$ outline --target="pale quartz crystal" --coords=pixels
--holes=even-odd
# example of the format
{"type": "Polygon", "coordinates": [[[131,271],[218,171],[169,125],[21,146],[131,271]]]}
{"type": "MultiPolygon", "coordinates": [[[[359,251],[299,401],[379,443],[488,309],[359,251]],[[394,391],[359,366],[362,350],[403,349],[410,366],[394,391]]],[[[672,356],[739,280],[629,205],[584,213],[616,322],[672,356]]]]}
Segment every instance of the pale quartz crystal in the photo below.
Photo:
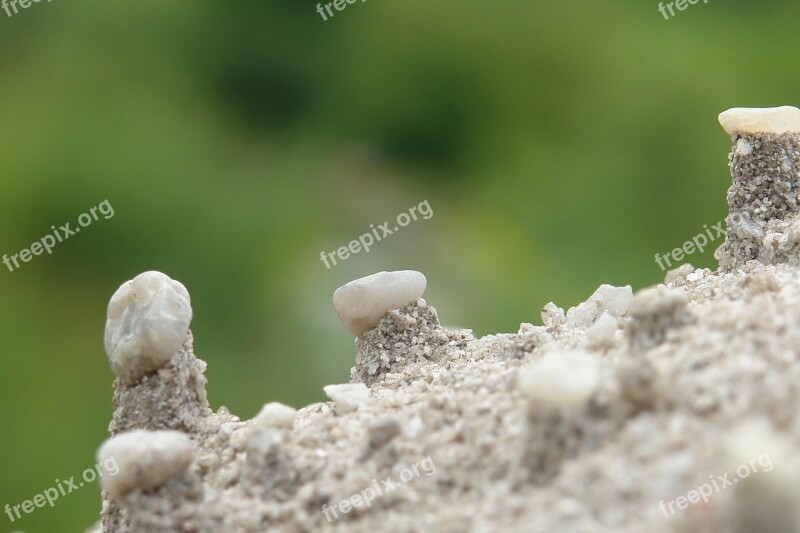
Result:
{"type": "Polygon", "coordinates": [[[592,294],[588,300],[569,310],[566,315],[568,325],[575,327],[590,327],[598,317],[605,311],[615,317],[619,317],[626,313],[629,302],[633,296],[632,286],[617,287],[607,284],[603,284],[592,294]]]}
{"type": "Polygon", "coordinates": [[[276,402],[272,402],[264,405],[258,415],[254,418],[252,423],[253,427],[269,428],[273,428],[277,429],[282,428],[289,429],[293,428],[297,410],[287,405],[276,402]]]}
{"type": "Polygon", "coordinates": [[[343,324],[353,335],[358,336],[375,327],[381,318],[390,310],[400,308],[416,301],[424,294],[427,283],[425,276],[420,272],[409,270],[403,271],[381,272],[352,281],[336,290],[333,296],[333,304],[343,324]]]}
{"type": "Polygon", "coordinates": [[[685,278],[696,270],[690,263],[685,263],[671,270],[666,273],[664,283],[667,284],[671,283],[679,278],[685,278]]]}
{"type": "Polygon", "coordinates": [[[542,308],[541,316],[544,326],[553,327],[563,324],[566,320],[565,313],[563,309],[559,307],[553,302],[549,302],[542,308]]]}
{"type": "Polygon", "coordinates": [[[105,334],[105,349],[113,372],[126,383],[134,384],[144,376],[161,368],[176,354],[186,340],[192,317],[192,309],[188,292],[182,284],[159,272],[152,271],[141,274],[121,286],[112,297],[108,306],[105,334]]]}
{"type": "Polygon", "coordinates": [[[602,348],[610,346],[613,344],[615,334],[618,328],[618,320],[612,316],[608,312],[604,312],[587,331],[587,338],[590,347],[597,348],[602,348]]]}
{"type": "Polygon", "coordinates": [[[194,457],[194,444],[188,435],[177,431],[159,431],[135,430],[113,437],[102,444],[97,453],[97,459],[101,465],[114,464],[116,472],[105,472],[101,479],[102,488],[107,490],[116,500],[135,489],[148,490],[160,487],[187,469],[194,457]]]}
{"type": "MultiPolygon", "coordinates": [[[[731,135],[739,133],[770,133],[779,134],[795,132],[800,132],[800,109],[790,106],[782,106],[771,108],[733,108],[719,114],[719,121],[724,130],[731,135]]],[[[741,147],[745,152],[749,147],[741,147]]]]}
{"type": "Polygon", "coordinates": [[[539,405],[574,407],[584,404],[594,392],[598,384],[599,378],[599,370],[597,358],[587,353],[580,351],[568,351],[564,352],[552,352],[519,371],[518,386],[522,393],[533,403],[539,405]]]}
{"type": "Polygon", "coordinates": [[[323,388],[326,395],[334,401],[336,414],[346,414],[356,410],[361,405],[366,403],[369,399],[369,390],[365,384],[361,383],[353,384],[340,384],[328,385],[323,388]]]}

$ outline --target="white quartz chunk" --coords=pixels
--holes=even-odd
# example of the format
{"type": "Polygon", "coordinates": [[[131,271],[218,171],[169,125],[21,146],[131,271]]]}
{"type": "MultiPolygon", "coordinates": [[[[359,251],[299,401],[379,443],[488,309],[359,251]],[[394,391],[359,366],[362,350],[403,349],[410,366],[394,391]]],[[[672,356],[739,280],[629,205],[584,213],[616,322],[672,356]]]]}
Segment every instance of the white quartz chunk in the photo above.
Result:
{"type": "Polygon", "coordinates": [[[608,312],[604,312],[587,331],[587,339],[590,347],[595,348],[603,348],[613,345],[615,334],[618,328],[618,320],[612,316],[608,312]]]}
{"type": "Polygon", "coordinates": [[[192,317],[192,311],[188,292],[182,284],[159,272],[152,271],[141,274],[121,286],[112,297],[108,306],[105,336],[105,349],[113,372],[127,384],[134,384],[144,376],[157,370],[165,365],[185,342],[192,317]]]}
{"type": "Polygon", "coordinates": [[[597,359],[588,353],[582,351],[551,352],[519,372],[518,386],[522,393],[534,404],[572,407],[579,406],[586,402],[596,389],[599,379],[599,367],[597,359]]]}
{"type": "Polygon", "coordinates": [[[569,309],[566,315],[567,322],[570,326],[577,327],[590,327],[594,322],[603,312],[607,312],[614,317],[619,317],[625,314],[629,303],[633,296],[632,286],[617,287],[607,284],[603,284],[591,295],[589,299],[575,307],[569,309]]]}
{"type": "Polygon", "coordinates": [[[294,423],[297,410],[287,405],[276,402],[272,402],[264,405],[259,413],[253,420],[253,427],[269,428],[270,429],[274,428],[277,429],[281,428],[290,429],[294,428],[294,423]]]}
{"type": "Polygon", "coordinates": [[[327,396],[333,400],[337,414],[346,414],[356,410],[361,405],[366,403],[369,399],[369,390],[365,384],[360,383],[354,384],[344,384],[326,385],[323,389],[327,396]]]}
{"type": "Polygon", "coordinates": [[[192,462],[194,454],[194,445],[189,436],[179,431],[158,431],[136,430],[118,435],[106,441],[98,450],[97,459],[101,465],[115,464],[115,471],[104,472],[101,481],[102,487],[110,493],[114,498],[118,498],[135,489],[148,490],[160,487],[183,472],[192,462]]]}
{"type": "Polygon", "coordinates": [[[793,132],[800,132],[800,109],[790,106],[768,108],[733,108],[719,114],[719,121],[725,131],[731,135],[738,133],[772,133],[779,134],[793,132]]]}
{"type": "Polygon", "coordinates": [[[349,282],[335,291],[333,297],[333,304],[343,324],[354,336],[359,336],[377,325],[381,317],[391,310],[399,308],[414,302],[422,296],[427,284],[425,276],[420,272],[409,270],[403,271],[381,272],[349,282]]]}

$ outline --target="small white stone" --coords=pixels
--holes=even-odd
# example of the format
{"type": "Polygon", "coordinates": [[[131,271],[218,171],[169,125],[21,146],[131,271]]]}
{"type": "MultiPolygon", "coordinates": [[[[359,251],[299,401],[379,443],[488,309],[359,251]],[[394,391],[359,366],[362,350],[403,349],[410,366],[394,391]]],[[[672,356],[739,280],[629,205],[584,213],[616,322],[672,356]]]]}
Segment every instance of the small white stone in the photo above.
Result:
{"type": "Polygon", "coordinates": [[[731,135],[738,133],[772,133],[779,134],[793,132],[800,132],[800,109],[790,106],[768,108],[733,108],[719,114],[719,121],[724,130],[731,135]]]}
{"type": "Polygon", "coordinates": [[[134,489],[148,490],[158,488],[183,472],[191,464],[194,454],[194,445],[189,436],[179,431],[158,431],[136,430],[112,437],[99,448],[97,455],[98,462],[102,465],[116,464],[117,474],[110,475],[105,472],[101,479],[102,488],[106,490],[115,498],[119,498],[134,489]]]}
{"type": "Polygon", "coordinates": [[[681,277],[685,278],[691,274],[695,271],[695,267],[689,263],[685,263],[671,270],[666,273],[664,283],[668,284],[672,282],[681,277]]]}
{"type": "Polygon", "coordinates": [[[567,320],[567,324],[573,327],[589,327],[600,315],[604,310],[616,317],[622,316],[627,310],[628,304],[633,296],[632,286],[616,287],[606,284],[602,284],[592,295],[588,300],[569,310],[566,315],[567,320]]]}
{"type": "Polygon", "coordinates": [[[105,349],[113,372],[126,383],[133,384],[149,373],[153,372],[164,366],[177,352],[186,340],[192,317],[192,311],[188,292],[182,284],[159,272],[151,271],[140,274],[121,286],[113,295],[108,306],[105,334],[105,349]]]}
{"type": "Polygon", "coordinates": [[[565,312],[553,302],[549,302],[542,308],[541,316],[543,324],[549,327],[555,327],[563,324],[566,320],[565,312]]]}
{"type": "Polygon", "coordinates": [[[736,154],[740,156],[749,156],[752,152],[752,147],[750,143],[744,138],[740,138],[737,142],[736,147],[736,154]]]}
{"type": "Polygon", "coordinates": [[[606,284],[602,284],[589,299],[595,299],[600,301],[604,310],[608,311],[612,316],[619,317],[626,313],[629,303],[633,296],[632,286],[628,285],[621,287],[617,287],[606,284]]]}
{"type": "Polygon", "coordinates": [[[579,351],[549,353],[519,372],[518,387],[525,396],[534,403],[555,406],[566,406],[575,407],[584,404],[594,392],[599,382],[599,365],[597,359],[588,353],[579,351]]]}
{"type": "Polygon", "coordinates": [[[587,331],[587,339],[590,347],[597,348],[607,347],[613,344],[615,334],[618,328],[618,320],[608,313],[604,312],[587,331]]]}
{"type": "Polygon", "coordinates": [[[702,270],[698,270],[691,273],[686,276],[687,281],[691,282],[695,282],[703,279],[704,277],[704,273],[702,270]]]}
{"type": "Polygon", "coordinates": [[[346,414],[356,410],[359,406],[368,402],[369,398],[369,390],[365,384],[360,383],[354,384],[344,384],[326,385],[323,389],[327,396],[333,400],[337,414],[346,414]]]}
{"type": "Polygon", "coordinates": [[[287,405],[276,402],[272,402],[264,405],[261,410],[252,422],[253,427],[268,428],[282,428],[291,429],[294,427],[294,423],[297,410],[287,405]]]}
{"type": "Polygon", "coordinates": [[[352,281],[337,289],[333,296],[333,304],[343,324],[353,335],[358,336],[375,327],[383,316],[390,310],[400,308],[417,301],[424,293],[427,283],[425,276],[420,272],[409,270],[403,271],[381,272],[352,281]]]}

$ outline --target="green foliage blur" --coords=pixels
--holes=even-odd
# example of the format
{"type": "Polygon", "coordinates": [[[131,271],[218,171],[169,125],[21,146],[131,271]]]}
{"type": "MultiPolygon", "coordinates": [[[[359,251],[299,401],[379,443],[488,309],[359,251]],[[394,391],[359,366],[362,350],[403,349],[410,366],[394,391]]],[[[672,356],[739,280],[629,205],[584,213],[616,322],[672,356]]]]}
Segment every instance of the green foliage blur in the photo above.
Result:
{"type": "MultiPolygon", "coordinates": [[[[115,212],[12,272],[0,264],[0,506],[15,505],[92,466],[111,416],[112,379],[102,344],[107,301],[121,283],[146,270],[160,270],[183,282],[191,292],[196,355],[208,362],[209,401],[248,419],[268,400],[300,406],[323,400],[322,385],[348,380],[356,349],[330,304],[333,290],[347,281],[381,270],[417,269],[429,277],[426,297],[446,324],[474,328],[477,334],[517,331],[521,322],[541,323],[539,310],[550,300],[567,309],[585,299],[601,283],[632,284],[635,290],[664,280],[654,260],[725,217],[729,140],[717,123],[716,114],[733,106],[800,104],[799,6],[796,1],[701,2],[665,21],[653,1],[576,2],[371,0],[353,4],[324,22],[312,2],[280,1],[109,2],[52,0],[33,4],[10,18],[0,10],[0,252],[11,256],[107,198],[115,212]],[[319,258],[426,199],[435,213],[328,269],[319,258]]],[[[0,513],[0,531],[81,531],[97,520],[101,500],[96,482],[12,523],[0,513]]],[[[696,266],[717,267],[710,249],[689,259],[696,266]]]]}

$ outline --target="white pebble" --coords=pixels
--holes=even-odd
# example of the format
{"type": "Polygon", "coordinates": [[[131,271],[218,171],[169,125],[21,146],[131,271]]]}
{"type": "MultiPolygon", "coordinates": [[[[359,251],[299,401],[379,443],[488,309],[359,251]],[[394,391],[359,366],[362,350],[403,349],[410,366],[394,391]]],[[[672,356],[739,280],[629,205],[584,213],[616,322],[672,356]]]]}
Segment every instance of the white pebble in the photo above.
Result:
{"type": "Polygon", "coordinates": [[[693,273],[696,269],[689,263],[684,263],[676,268],[668,271],[665,276],[664,284],[668,284],[671,283],[677,279],[682,277],[685,278],[693,273]]]}
{"type": "Polygon", "coordinates": [[[597,348],[607,347],[613,344],[615,334],[618,328],[618,320],[605,311],[587,331],[587,337],[590,347],[597,348]]]}
{"type": "Polygon", "coordinates": [[[427,284],[425,276],[420,272],[409,270],[403,271],[381,272],[352,281],[337,289],[333,296],[333,304],[343,324],[353,335],[358,336],[375,327],[383,316],[390,310],[399,308],[414,302],[422,296],[427,284]]]}
{"type": "Polygon", "coordinates": [[[280,428],[293,429],[295,418],[297,412],[295,408],[276,402],[272,402],[264,405],[259,413],[252,421],[253,427],[270,428],[280,428]]]}
{"type": "Polygon", "coordinates": [[[113,295],[108,306],[105,336],[105,349],[113,372],[126,383],[133,384],[149,373],[156,371],[167,363],[185,342],[192,317],[192,311],[188,292],[182,284],[159,272],[152,271],[141,274],[121,286],[113,295]]]}
{"type": "Polygon", "coordinates": [[[550,327],[555,327],[563,324],[566,320],[565,311],[552,302],[548,302],[543,308],[541,313],[541,317],[544,325],[550,327]]]}
{"type": "Polygon", "coordinates": [[[750,143],[744,138],[740,138],[737,142],[735,150],[737,155],[742,156],[747,156],[751,155],[752,151],[752,147],[750,143]]]}
{"type": "Polygon", "coordinates": [[[738,133],[772,133],[779,134],[793,132],[800,132],[800,109],[790,106],[768,108],[733,108],[719,114],[719,121],[724,130],[731,135],[738,133]]]}
{"type": "Polygon", "coordinates": [[[579,406],[586,402],[596,389],[599,379],[599,367],[597,359],[588,353],[579,351],[549,353],[519,372],[518,387],[526,397],[534,403],[555,406],[579,406]]]}
{"type": "Polygon", "coordinates": [[[691,282],[695,282],[703,279],[704,277],[704,273],[702,270],[698,270],[691,273],[686,276],[687,281],[691,282]]]}
{"type": "Polygon", "coordinates": [[[361,405],[365,404],[369,399],[369,390],[365,384],[360,383],[354,384],[344,384],[326,385],[323,389],[327,396],[333,400],[337,414],[345,414],[356,410],[361,405]]]}
{"type": "Polygon", "coordinates": [[[97,459],[102,465],[109,461],[116,463],[118,470],[115,475],[102,475],[101,480],[102,487],[110,493],[114,498],[118,498],[135,489],[148,490],[158,488],[183,472],[191,464],[194,453],[194,444],[187,434],[176,431],[158,431],[136,430],[118,435],[106,441],[98,450],[97,459]]]}
{"type": "Polygon", "coordinates": [[[589,327],[599,317],[602,312],[606,311],[613,316],[618,317],[622,316],[627,310],[628,304],[633,296],[632,286],[616,287],[607,284],[603,284],[592,294],[588,300],[575,307],[569,309],[566,315],[567,320],[567,324],[573,327],[589,327]]]}

